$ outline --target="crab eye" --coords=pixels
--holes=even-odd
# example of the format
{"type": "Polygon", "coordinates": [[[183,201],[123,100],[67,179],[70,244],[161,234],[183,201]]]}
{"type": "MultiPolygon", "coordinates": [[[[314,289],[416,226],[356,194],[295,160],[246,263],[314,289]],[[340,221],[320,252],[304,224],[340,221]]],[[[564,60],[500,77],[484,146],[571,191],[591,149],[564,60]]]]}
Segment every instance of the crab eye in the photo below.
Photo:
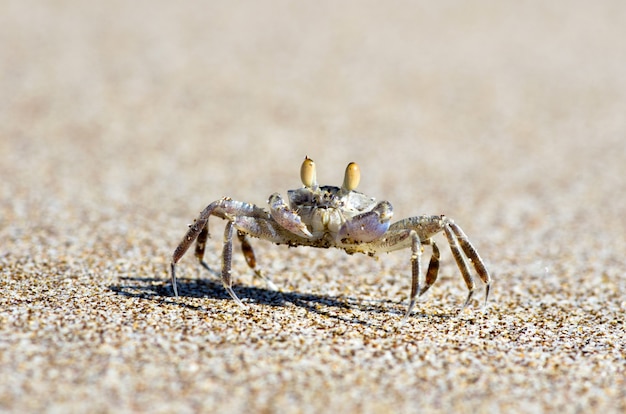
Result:
{"type": "Polygon", "coordinates": [[[360,181],[360,170],[359,166],[354,162],[348,163],[345,173],[344,182],[342,188],[348,191],[354,190],[358,185],[360,181]]]}
{"type": "Polygon", "coordinates": [[[313,187],[317,185],[316,178],[316,174],[315,165],[314,161],[306,156],[302,164],[300,174],[301,172],[301,179],[305,187],[309,188],[313,187]]]}

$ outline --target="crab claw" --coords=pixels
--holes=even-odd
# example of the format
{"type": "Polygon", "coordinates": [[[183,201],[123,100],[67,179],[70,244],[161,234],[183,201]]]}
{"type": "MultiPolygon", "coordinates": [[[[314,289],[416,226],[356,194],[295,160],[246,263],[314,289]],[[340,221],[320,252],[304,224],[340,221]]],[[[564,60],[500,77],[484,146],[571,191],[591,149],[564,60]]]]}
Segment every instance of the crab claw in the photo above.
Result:
{"type": "Polygon", "coordinates": [[[292,233],[301,237],[308,238],[312,237],[312,235],[297,213],[290,209],[289,207],[278,193],[274,193],[270,197],[268,201],[270,208],[270,213],[273,219],[282,227],[292,233]]]}
{"type": "Polygon", "coordinates": [[[390,225],[390,221],[393,215],[392,205],[386,201],[380,201],[373,210],[355,216],[345,222],[339,230],[337,237],[338,240],[343,241],[347,240],[358,243],[363,242],[367,243],[377,239],[384,235],[390,225]]]}

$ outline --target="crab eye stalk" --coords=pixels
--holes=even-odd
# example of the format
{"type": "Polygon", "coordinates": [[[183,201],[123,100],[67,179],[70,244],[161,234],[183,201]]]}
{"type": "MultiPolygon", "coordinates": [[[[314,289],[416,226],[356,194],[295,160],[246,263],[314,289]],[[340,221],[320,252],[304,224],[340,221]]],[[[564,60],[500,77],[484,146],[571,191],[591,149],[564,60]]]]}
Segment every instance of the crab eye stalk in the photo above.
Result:
{"type": "Polygon", "coordinates": [[[314,161],[306,156],[302,164],[300,174],[301,172],[301,180],[305,187],[310,188],[317,186],[316,175],[316,169],[314,161]]]}
{"type": "Polygon", "coordinates": [[[360,170],[359,166],[354,161],[348,164],[345,172],[344,181],[342,188],[347,191],[352,191],[356,189],[360,181],[360,170]]]}

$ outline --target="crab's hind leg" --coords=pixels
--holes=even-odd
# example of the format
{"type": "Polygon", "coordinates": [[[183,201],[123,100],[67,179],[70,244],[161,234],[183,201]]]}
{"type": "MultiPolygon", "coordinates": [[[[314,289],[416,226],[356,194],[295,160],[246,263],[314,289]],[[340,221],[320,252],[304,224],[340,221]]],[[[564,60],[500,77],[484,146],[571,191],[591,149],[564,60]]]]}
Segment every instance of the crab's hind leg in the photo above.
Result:
{"type": "Polygon", "coordinates": [[[409,304],[405,314],[399,325],[404,325],[411,314],[420,293],[420,287],[419,280],[421,272],[421,259],[423,251],[422,244],[418,232],[414,229],[408,229],[401,225],[386,233],[384,238],[368,243],[363,243],[376,252],[388,252],[407,247],[411,247],[411,256],[410,260],[411,266],[411,290],[409,298],[409,304]]]}
{"type": "Polygon", "coordinates": [[[479,255],[477,251],[461,228],[455,222],[449,221],[445,227],[445,232],[451,247],[453,254],[470,291],[466,300],[464,307],[468,305],[474,291],[474,283],[470,273],[468,265],[460,253],[459,246],[471,262],[479,277],[486,286],[484,304],[486,306],[490,290],[491,278],[482,258],[479,255]]]}
{"type": "Polygon", "coordinates": [[[246,307],[237,296],[232,288],[232,277],[231,273],[232,253],[233,222],[227,221],[224,234],[224,241],[222,255],[222,276],[221,276],[223,285],[233,300],[242,307],[246,307]]]}
{"type": "Polygon", "coordinates": [[[208,226],[208,222],[199,234],[196,240],[195,255],[202,267],[204,267],[206,270],[215,275],[219,275],[219,273],[212,269],[204,260],[204,254],[207,240],[209,236],[208,226]]]}
{"type": "MultiPolygon", "coordinates": [[[[411,290],[409,298],[409,304],[405,314],[400,323],[401,327],[408,319],[417,301],[417,297],[426,290],[420,291],[420,285],[419,280],[421,272],[421,259],[423,251],[422,242],[418,233],[415,229],[407,228],[404,222],[399,222],[392,226],[392,228],[386,233],[384,237],[369,243],[363,243],[359,246],[365,246],[373,252],[389,252],[409,247],[411,248],[411,256],[410,260],[411,266],[411,290]]],[[[434,266],[432,262],[429,265],[429,274],[435,274],[434,278],[436,279],[436,271],[439,265],[434,266]]],[[[429,244],[428,240],[423,243],[429,244]]]]}
{"type": "Polygon", "coordinates": [[[421,273],[421,262],[422,248],[419,236],[415,230],[411,230],[409,234],[411,241],[411,259],[412,277],[410,299],[407,310],[400,324],[402,326],[408,319],[416,303],[417,296],[420,291],[419,286],[419,277],[421,273]]]}
{"type": "Polygon", "coordinates": [[[264,280],[268,287],[273,290],[277,290],[276,285],[257,267],[256,262],[256,258],[252,247],[249,241],[249,237],[242,231],[238,231],[237,234],[240,241],[241,245],[242,252],[248,265],[254,272],[256,276],[264,280]]]}
{"type": "Polygon", "coordinates": [[[463,308],[467,307],[471,300],[475,291],[475,284],[468,264],[463,255],[463,252],[472,263],[474,268],[481,279],[486,284],[485,297],[485,305],[486,305],[489,293],[490,283],[491,279],[484,263],[473,246],[469,241],[467,237],[460,227],[451,220],[447,219],[444,228],[444,232],[448,241],[454,258],[461,272],[469,291],[465,302],[463,308]]]}
{"type": "Polygon", "coordinates": [[[434,241],[430,240],[428,242],[424,242],[424,244],[430,244],[431,246],[432,252],[427,271],[425,280],[425,284],[419,294],[421,297],[436,281],[438,276],[440,257],[440,252],[438,247],[434,241]]]}
{"type": "Polygon", "coordinates": [[[437,246],[432,240],[428,240],[421,242],[415,231],[412,231],[411,237],[412,239],[412,254],[411,258],[412,270],[412,280],[409,307],[408,305],[407,311],[400,324],[404,324],[411,314],[414,307],[417,301],[417,298],[421,296],[436,282],[438,275],[440,254],[437,246]],[[421,273],[421,255],[423,251],[422,244],[429,244],[432,248],[432,252],[426,274],[425,284],[420,291],[419,287],[419,276],[421,273]],[[416,244],[415,240],[417,240],[417,252],[416,249],[416,244]]]}
{"type": "Polygon", "coordinates": [[[448,224],[443,228],[451,250],[451,251],[468,289],[468,295],[463,305],[463,309],[467,307],[471,300],[475,291],[475,283],[470,271],[469,267],[461,251],[458,240],[448,224]]]}

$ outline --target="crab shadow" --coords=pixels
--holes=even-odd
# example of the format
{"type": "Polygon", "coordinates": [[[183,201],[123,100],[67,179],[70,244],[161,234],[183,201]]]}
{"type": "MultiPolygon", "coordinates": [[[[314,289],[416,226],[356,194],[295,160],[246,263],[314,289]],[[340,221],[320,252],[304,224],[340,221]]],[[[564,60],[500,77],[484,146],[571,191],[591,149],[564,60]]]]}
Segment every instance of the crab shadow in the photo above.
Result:
{"type": "MultiPolygon", "coordinates": [[[[255,286],[235,285],[234,290],[242,301],[248,304],[252,303],[276,307],[287,307],[295,306],[305,309],[309,312],[353,324],[366,325],[372,325],[367,318],[367,314],[384,314],[394,318],[403,316],[402,304],[388,300],[366,300],[344,295],[338,296],[321,295],[309,293],[287,292],[255,286]],[[361,311],[365,316],[360,317],[351,311],[361,311]]],[[[196,305],[184,302],[175,298],[169,281],[157,278],[121,277],[121,283],[116,285],[110,285],[109,289],[117,294],[127,297],[158,301],[162,303],[199,311],[215,311],[219,304],[212,308],[202,305],[196,305]]],[[[178,279],[178,289],[180,297],[211,299],[232,302],[232,300],[219,281],[207,279],[178,279]]],[[[416,312],[411,317],[427,317],[427,315],[416,312]]]]}

